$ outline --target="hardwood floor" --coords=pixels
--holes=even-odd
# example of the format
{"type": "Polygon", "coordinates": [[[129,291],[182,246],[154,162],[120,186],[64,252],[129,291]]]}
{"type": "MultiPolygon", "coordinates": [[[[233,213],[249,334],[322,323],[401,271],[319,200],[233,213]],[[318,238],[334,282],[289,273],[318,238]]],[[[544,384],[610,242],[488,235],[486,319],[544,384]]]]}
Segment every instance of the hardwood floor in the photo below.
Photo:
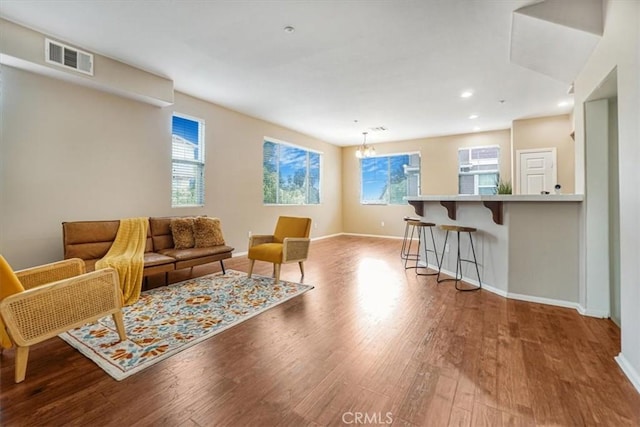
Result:
{"type": "MultiPolygon", "coordinates": [[[[575,310],[504,299],[486,291],[464,293],[455,291],[451,282],[436,284],[434,277],[417,277],[412,269],[405,271],[399,257],[400,240],[341,236],[313,242],[304,280],[316,288],[124,380],[117,383],[89,360],[56,337],[31,349],[25,382],[13,384],[14,351],[4,351],[0,373],[1,426],[56,425],[278,426],[390,424],[402,426],[529,425],[583,425],[640,426],[640,396],[612,359],[620,352],[619,329],[610,321],[580,316],[575,310]]],[[[300,281],[298,266],[294,263],[282,267],[282,280],[300,281]]],[[[246,271],[249,263],[242,256],[225,262],[228,268],[246,271]]],[[[269,275],[272,267],[265,263],[256,263],[255,274],[269,275]]],[[[220,269],[218,264],[193,270],[196,275],[220,269]]],[[[172,281],[184,279],[184,275],[173,275],[172,281]]]]}

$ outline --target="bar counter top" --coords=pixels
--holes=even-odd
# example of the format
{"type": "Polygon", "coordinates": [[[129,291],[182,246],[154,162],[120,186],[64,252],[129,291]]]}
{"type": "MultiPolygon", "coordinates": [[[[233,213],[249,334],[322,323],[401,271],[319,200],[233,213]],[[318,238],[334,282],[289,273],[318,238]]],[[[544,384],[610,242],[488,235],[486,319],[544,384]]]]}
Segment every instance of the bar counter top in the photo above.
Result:
{"type": "Polygon", "coordinates": [[[560,194],[538,195],[523,195],[518,194],[514,195],[504,194],[502,195],[424,195],[407,198],[408,201],[445,201],[468,202],[500,201],[505,202],[580,202],[584,200],[584,195],[580,194],[560,194]]]}
{"type": "Polygon", "coordinates": [[[449,218],[455,220],[457,217],[457,203],[481,202],[484,206],[492,212],[493,219],[496,224],[503,225],[503,203],[520,202],[539,202],[543,203],[554,202],[582,202],[585,196],[578,194],[559,194],[537,195],[506,195],[426,195],[407,198],[408,203],[413,206],[419,216],[424,216],[424,204],[430,202],[438,202],[447,209],[449,218]]]}

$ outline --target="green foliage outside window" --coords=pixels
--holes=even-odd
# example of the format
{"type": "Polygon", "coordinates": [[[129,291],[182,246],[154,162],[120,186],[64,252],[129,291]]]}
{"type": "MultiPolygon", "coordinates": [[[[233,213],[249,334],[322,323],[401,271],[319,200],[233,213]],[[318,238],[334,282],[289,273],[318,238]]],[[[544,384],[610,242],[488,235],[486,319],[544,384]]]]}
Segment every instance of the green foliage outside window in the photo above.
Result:
{"type": "Polygon", "coordinates": [[[263,203],[268,204],[320,204],[320,154],[284,144],[280,144],[265,140],[263,147],[263,203]]]}

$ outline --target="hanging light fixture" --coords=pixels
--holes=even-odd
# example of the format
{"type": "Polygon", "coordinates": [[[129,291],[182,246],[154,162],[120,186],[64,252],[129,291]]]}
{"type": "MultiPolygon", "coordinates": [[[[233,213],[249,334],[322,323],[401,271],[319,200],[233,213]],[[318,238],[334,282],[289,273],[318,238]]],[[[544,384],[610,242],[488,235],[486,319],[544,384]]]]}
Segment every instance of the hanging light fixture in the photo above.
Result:
{"type": "Polygon", "coordinates": [[[367,132],[363,132],[363,137],[364,137],[362,145],[358,147],[355,154],[357,158],[365,158],[373,156],[376,154],[375,149],[373,146],[368,146],[366,143],[367,132]]]}

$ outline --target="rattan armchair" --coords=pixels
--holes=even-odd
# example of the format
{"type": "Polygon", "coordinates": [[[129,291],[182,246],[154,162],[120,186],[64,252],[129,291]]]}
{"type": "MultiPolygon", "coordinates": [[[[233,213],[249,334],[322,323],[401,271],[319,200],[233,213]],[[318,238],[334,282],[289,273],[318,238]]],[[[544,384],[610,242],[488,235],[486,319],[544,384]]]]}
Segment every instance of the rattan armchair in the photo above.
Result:
{"type": "Polygon", "coordinates": [[[112,315],[121,341],[126,339],[122,311],[122,293],[120,289],[118,276],[115,270],[111,268],[85,273],[85,263],[79,259],[67,260],[14,272],[25,290],[6,297],[0,303],[0,313],[8,334],[16,348],[15,363],[15,383],[22,382],[25,377],[29,347],[71,329],[97,320],[108,315],[112,315]]]}
{"type": "Polygon", "coordinates": [[[251,277],[255,261],[259,260],[274,263],[274,283],[279,283],[280,270],[281,264],[294,262],[298,262],[302,276],[304,276],[304,270],[303,261],[307,260],[310,244],[309,236],[311,225],[311,219],[307,218],[280,216],[273,235],[255,235],[250,238],[248,256],[250,263],[248,277],[251,277]]]}

